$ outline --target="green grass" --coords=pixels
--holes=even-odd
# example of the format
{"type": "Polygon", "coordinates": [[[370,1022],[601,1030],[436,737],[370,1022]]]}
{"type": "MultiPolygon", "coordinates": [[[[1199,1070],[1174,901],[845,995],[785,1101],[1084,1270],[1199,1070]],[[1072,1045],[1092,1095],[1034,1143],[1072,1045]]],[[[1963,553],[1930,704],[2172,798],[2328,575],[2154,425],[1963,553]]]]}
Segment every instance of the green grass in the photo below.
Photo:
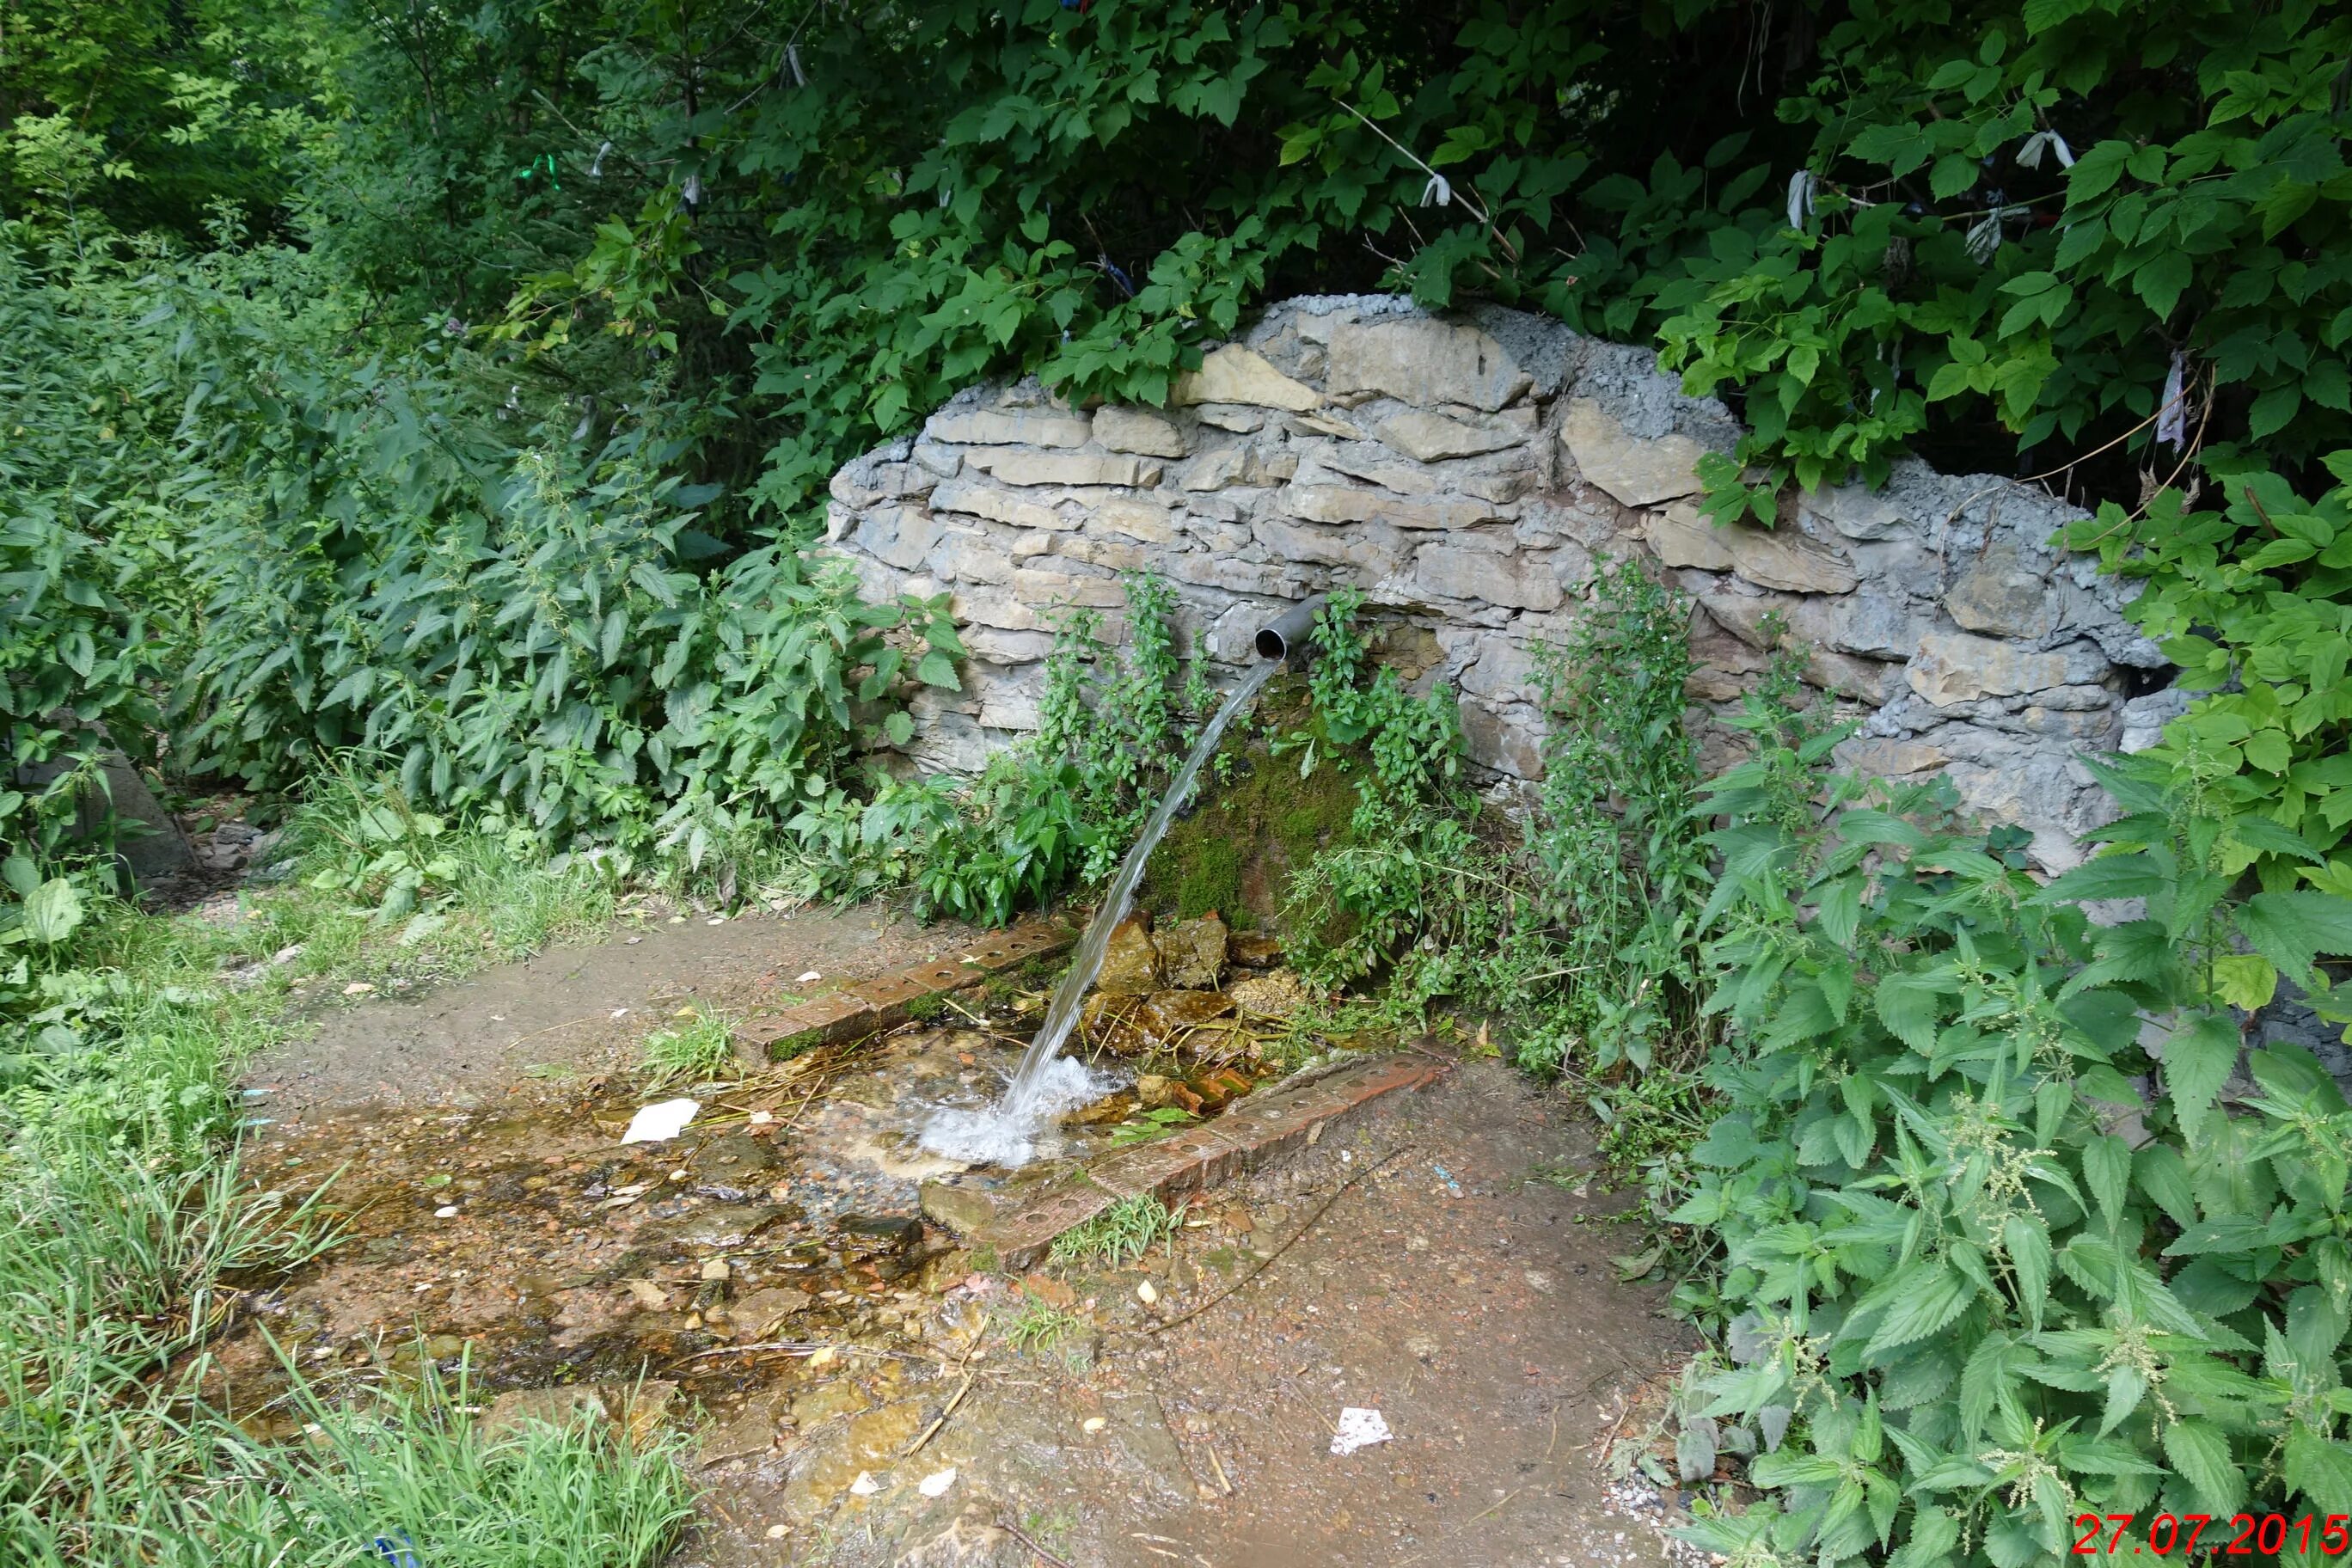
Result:
{"type": "Polygon", "coordinates": [[[1051,1353],[1086,1329],[1086,1320],[1074,1310],[1055,1307],[1032,1292],[1024,1292],[1022,1307],[1007,1323],[1004,1331],[1007,1342],[1019,1351],[1051,1353]]]}
{"type": "Polygon", "coordinates": [[[222,1324],[231,1289],[260,1287],[333,1244],[333,1230],[315,1206],[289,1210],[253,1186],[237,1163],[236,1078],[243,1061],[288,1037],[300,995],[333,997],[350,979],[445,979],[602,925],[616,908],[617,879],[594,866],[536,867],[500,842],[458,833],[436,840],[446,890],[427,880],[433,922],[383,919],[345,886],[289,885],[248,894],[240,919],[221,925],[103,905],[68,943],[30,952],[25,979],[0,990],[0,1562],[34,1568],[344,1564],[362,1562],[375,1535],[405,1533],[428,1568],[585,1563],[643,1568],[666,1551],[688,1507],[689,1488],[667,1448],[636,1452],[585,1428],[486,1442],[461,1408],[469,1395],[437,1384],[292,1386],[312,1431],[294,1445],[257,1443],[197,1398],[205,1342],[222,1324]],[[225,985],[223,971],[247,971],[247,984],[225,985]]]}
{"type": "Polygon", "coordinates": [[[1050,1254],[1050,1261],[1086,1263],[1117,1267],[1141,1258],[1154,1244],[1171,1246],[1180,1221],[1181,1210],[1171,1211],[1150,1193],[1139,1193],[1119,1200],[1096,1216],[1057,1237],[1050,1254]]]}
{"type": "Polygon", "coordinates": [[[671,1083],[709,1081],[737,1076],[739,1066],[730,1036],[733,1021],[726,1013],[698,1009],[690,1020],[650,1034],[642,1044],[642,1063],[656,1086],[671,1083]]]}

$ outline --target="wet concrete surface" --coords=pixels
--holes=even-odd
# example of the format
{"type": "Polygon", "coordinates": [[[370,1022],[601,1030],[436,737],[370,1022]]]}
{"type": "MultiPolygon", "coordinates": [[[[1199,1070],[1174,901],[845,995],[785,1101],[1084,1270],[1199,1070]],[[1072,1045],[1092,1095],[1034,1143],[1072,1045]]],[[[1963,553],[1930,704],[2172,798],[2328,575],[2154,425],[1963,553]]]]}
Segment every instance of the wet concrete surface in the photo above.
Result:
{"type": "MultiPolygon", "coordinates": [[[[616,1068],[675,1006],[740,997],[815,968],[872,973],[953,940],[856,913],[676,929],[681,940],[562,951],[420,1000],[358,1006],[270,1065],[251,1171],[291,1196],[332,1182],[352,1237],[318,1266],[239,1302],[239,1324],[220,1343],[213,1392],[274,1430],[275,1342],[316,1376],[470,1366],[483,1404],[594,1385],[689,1435],[703,1516],[674,1560],[682,1568],[774,1564],[1591,1564],[1667,1561],[1654,1516],[1615,1496],[1597,1461],[1636,1394],[1675,1369],[1688,1346],[1647,1290],[1617,1283],[1608,1255],[1633,1249],[1610,1203],[1529,1180],[1535,1169],[1590,1164],[1590,1139],[1567,1103],[1489,1061],[1461,1061],[1433,1088],[1393,1099],[1294,1159],[1193,1205],[1172,1242],[1122,1268],[1072,1264],[1010,1279],[918,1215],[917,1183],[942,1167],[913,1142],[929,1107],[986,1093],[1016,1053],[1018,1032],[916,1026],[882,1041],[815,1052],[737,1086],[647,1089],[616,1068]],[[704,1110],[676,1141],[623,1147],[616,1141],[639,1101],[683,1091],[704,1110]],[[1345,1406],[1379,1408],[1394,1436],[1344,1458],[1328,1451],[1345,1406]],[[507,1032],[609,1005],[633,1014],[514,1047],[507,1032]],[[352,1058],[406,1047],[397,1100],[352,1058]]],[[[1098,1144],[1100,1127],[1073,1129],[1074,1154],[1098,1144]]]]}

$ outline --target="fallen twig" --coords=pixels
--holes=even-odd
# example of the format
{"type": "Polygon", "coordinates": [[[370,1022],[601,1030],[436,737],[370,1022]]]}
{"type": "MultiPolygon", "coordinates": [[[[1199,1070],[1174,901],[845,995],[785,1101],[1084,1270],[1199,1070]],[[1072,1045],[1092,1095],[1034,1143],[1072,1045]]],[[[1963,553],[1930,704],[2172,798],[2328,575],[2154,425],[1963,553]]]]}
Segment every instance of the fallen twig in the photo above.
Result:
{"type": "Polygon", "coordinates": [[[1045,1548],[1006,1517],[999,1515],[997,1526],[1053,1568],[1075,1568],[1068,1561],[1045,1548]]]}
{"type": "MultiPolygon", "coordinates": [[[[972,1385],[975,1374],[965,1372],[961,1384],[947,1403],[939,1417],[929,1424],[901,1457],[910,1457],[926,1446],[952,1415],[972,1385]]],[[[990,1317],[984,1313],[963,1355],[957,1364],[957,1369],[961,1370],[968,1365],[973,1352],[983,1340],[990,1317]]]]}
{"type": "Polygon", "coordinates": [[[1414,1149],[1412,1145],[1405,1145],[1360,1171],[1340,1185],[1307,1221],[1254,1269],[1216,1296],[1175,1318],[1146,1329],[1142,1332],[1155,1335],[1167,1331],[1211,1310],[1259,1278],[1324,1216],[1352,1187],[1414,1149]]]}

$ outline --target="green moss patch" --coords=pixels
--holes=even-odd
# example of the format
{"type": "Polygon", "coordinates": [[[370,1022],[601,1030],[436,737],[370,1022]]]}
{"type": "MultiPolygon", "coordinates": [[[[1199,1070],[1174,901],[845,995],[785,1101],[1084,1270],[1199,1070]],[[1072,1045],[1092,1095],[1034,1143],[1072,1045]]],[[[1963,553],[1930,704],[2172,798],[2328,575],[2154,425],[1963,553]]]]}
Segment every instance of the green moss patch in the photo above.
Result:
{"type": "Polygon", "coordinates": [[[1204,771],[1192,814],[1173,824],[1151,858],[1139,899],[1142,905],[1162,919],[1192,919],[1214,910],[1239,930],[1272,927],[1287,898],[1291,875],[1318,851],[1346,839],[1356,800],[1353,783],[1365,763],[1347,751],[1318,747],[1314,767],[1302,778],[1300,749],[1274,752],[1272,743],[1306,724],[1304,684],[1287,676],[1270,685],[1260,701],[1257,721],[1242,727],[1204,771]]]}

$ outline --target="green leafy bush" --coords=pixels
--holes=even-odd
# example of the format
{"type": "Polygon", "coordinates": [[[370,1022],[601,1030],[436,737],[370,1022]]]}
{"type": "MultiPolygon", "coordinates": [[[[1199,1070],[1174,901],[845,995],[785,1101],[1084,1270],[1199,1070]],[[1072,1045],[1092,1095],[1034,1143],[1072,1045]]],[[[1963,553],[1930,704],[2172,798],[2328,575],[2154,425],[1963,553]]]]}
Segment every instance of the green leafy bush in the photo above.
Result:
{"type": "Polygon", "coordinates": [[[2101,834],[2110,849],[2045,887],[2022,872],[2018,854],[1954,824],[1948,792],[1830,779],[1816,807],[1818,769],[1837,734],[1758,703],[1748,719],[1758,753],[1712,785],[1723,873],[1708,905],[1710,1000],[1729,1031],[1706,1072],[1726,1110],[1696,1151],[1697,1189],[1672,1217],[1721,1240],[1720,1278],[1685,1283],[1682,1302],[1726,1326],[1730,1365],[1707,1384],[1697,1447],[1752,1443],[1762,1506],[1702,1524],[1696,1536],[1740,1562],[2041,1563],[2066,1555],[2078,1513],[2329,1513],[2352,1496],[2345,1341],[2352,1298],[2352,1209],[2344,1150],[2352,1110],[2307,1052],[2276,1046],[2246,1058],[2252,1083],[2231,1089],[2242,1037],[2225,999],[2232,969],[2256,958],[2315,988],[2315,954],[2352,951],[2352,905],[2309,890],[2229,896],[2246,846],[2215,795],[2175,789],[2161,763],[2103,772],[2127,814],[2101,834]],[[2145,915],[2096,925],[2083,906],[2089,900],[2144,900],[2145,915]]]}

